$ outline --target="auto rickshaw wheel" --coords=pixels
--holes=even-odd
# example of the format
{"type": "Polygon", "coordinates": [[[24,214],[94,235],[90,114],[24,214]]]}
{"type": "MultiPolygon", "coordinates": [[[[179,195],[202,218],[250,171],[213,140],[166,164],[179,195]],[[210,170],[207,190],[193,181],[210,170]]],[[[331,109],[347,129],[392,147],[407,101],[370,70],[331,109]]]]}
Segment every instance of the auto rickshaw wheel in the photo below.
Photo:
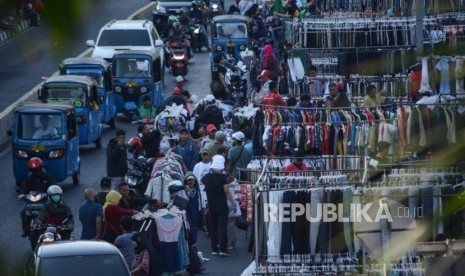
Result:
{"type": "Polygon", "coordinates": [[[116,116],[111,119],[110,120],[108,124],[111,129],[115,129],[116,125],[116,116]]]}
{"type": "Polygon", "coordinates": [[[73,185],[78,185],[80,181],[80,171],[76,171],[78,172],[75,172],[72,176],[73,185]]]}

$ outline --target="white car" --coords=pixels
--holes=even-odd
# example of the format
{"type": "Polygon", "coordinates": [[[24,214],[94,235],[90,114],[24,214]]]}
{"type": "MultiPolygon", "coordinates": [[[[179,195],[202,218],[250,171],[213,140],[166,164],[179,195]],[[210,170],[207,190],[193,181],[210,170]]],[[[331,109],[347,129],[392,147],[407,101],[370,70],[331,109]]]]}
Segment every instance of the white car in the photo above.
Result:
{"type": "Polygon", "coordinates": [[[91,40],[86,41],[87,46],[94,48],[91,56],[102,58],[110,62],[111,62],[115,50],[145,50],[154,51],[160,54],[161,64],[165,64],[163,60],[164,56],[163,46],[164,44],[152,22],[148,20],[113,20],[103,26],[98,34],[97,41],[91,40]]]}

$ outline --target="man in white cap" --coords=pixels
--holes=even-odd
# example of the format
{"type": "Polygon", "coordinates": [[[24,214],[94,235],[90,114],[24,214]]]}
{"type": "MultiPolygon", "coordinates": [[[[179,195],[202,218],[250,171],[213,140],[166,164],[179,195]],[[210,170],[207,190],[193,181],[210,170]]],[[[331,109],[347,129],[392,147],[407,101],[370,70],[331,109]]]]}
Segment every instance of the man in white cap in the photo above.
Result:
{"type": "Polygon", "coordinates": [[[176,78],[176,85],[173,91],[173,94],[177,94],[182,95],[182,93],[184,90],[185,82],[185,78],[183,76],[179,75],[176,78]]]}
{"type": "Polygon", "coordinates": [[[221,109],[216,105],[216,100],[213,95],[208,95],[205,99],[206,108],[205,109],[199,116],[196,120],[201,124],[205,125],[212,124],[218,129],[220,129],[222,124],[224,123],[223,113],[221,109]]]}
{"type": "Polygon", "coordinates": [[[244,147],[243,143],[245,140],[245,136],[243,132],[239,131],[232,134],[233,142],[233,148],[229,149],[228,156],[228,173],[237,179],[240,179],[239,173],[240,169],[245,169],[250,162],[251,158],[250,154],[244,147]]]}
{"type": "Polygon", "coordinates": [[[233,211],[236,212],[236,204],[229,190],[228,179],[227,175],[224,172],[224,168],[225,159],[220,155],[215,155],[212,159],[212,164],[210,168],[210,172],[203,177],[201,182],[205,184],[205,191],[207,195],[208,209],[209,207],[211,244],[212,255],[218,255],[225,257],[231,256],[230,255],[227,250],[228,237],[227,230],[229,208],[227,202],[230,201],[233,211]],[[218,248],[218,243],[219,245],[219,251],[218,248]]]}

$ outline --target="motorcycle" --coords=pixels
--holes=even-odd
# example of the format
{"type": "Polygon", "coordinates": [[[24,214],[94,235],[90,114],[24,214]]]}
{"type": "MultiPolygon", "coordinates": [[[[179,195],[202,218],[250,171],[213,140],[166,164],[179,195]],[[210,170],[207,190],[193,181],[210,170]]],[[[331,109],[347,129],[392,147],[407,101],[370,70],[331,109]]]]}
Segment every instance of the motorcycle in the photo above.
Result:
{"type": "Polygon", "coordinates": [[[150,176],[152,169],[154,161],[153,157],[148,159],[143,156],[139,156],[137,159],[127,159],[128,165],[128,170],[124,177],[124,181],[131,187],[132,192],[138,195],[143,195],[146,190],[148,183],[150,180],[150,176]]]}
{"type": "Polygon", "coordinates": [[[170,58],[169,59],[169,66],[171,70],[171,74],[174,76],[182,75],[180,76],[186,76],[188,72],[188,50],[187,52],[188,43],[185,39],[184,41],[173,41],[169,43],[170,58]]]}
{"type": "Polygon", "coordinates": [[[226,67],[227,71],[225,77],[225,81],[229,88],[231,94],[231,98],[234,102],[234,106],[244,106],[247,102],[247,87],[249,71],[248,71],[246,66],[241,63],[243,62],[237,62],[237,63],[232,60],[227,63],[226,67]]]}
{"type": "Polygon", "coordinates": [[[46,193],[41,193],[34,191],[32,191],[27,194],[20,197],[26,202],[25,212],[26,216],[26,223],[27,221],[25,232],[28,233],[32,227],[35,220],[47,201],[48,200],[47,195],[46,193]]]}
{"type": "Polygon", "coordinates": [[[215,16],[222,15],[224,12],[224,8],[220,0],[212,0],[210,1],[209,10],[209,14],[211,19],[215,17],[215,16]]]}
{"type": "Polygon", "coordinates": [[[68,218],[61,222],[58,226],[52,223],[48,223],[39,225],[31,230],[29,237],[30,242],[32,250],[44,243],[49,243],[61,240],[68,240],[72,239],[72,233],[75,228],[68,226],[68,218]]]}

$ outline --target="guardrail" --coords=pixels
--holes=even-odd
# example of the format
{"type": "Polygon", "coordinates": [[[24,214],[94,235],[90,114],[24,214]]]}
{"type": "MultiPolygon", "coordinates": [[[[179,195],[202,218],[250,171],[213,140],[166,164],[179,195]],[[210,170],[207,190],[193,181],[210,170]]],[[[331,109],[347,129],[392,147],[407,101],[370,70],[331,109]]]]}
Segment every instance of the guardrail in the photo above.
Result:
{"type": "MultiPolygon", "coordinates": [[[[26,102],[34,101],[36,98],[36,91],[41,87],[41,82],[13,103],[0,113],[0,151],[2,151],[6,148],[11,144],[11,138],[7,135],[7,131],[12,129],[13,122],[13,114],[15,109],[20,105],[26,102]]],[[[127,19],[132,20],[151,19],[152,12],[155,7],[155,3],[151,2],[130,15],[127,19]]],[[[89,56],[92,52],[92,48],[89,48],[78,56],[79,57],[89,56]]],[[[57,75],[59,71],[55,71],[52,75],[57,75]]]]}

